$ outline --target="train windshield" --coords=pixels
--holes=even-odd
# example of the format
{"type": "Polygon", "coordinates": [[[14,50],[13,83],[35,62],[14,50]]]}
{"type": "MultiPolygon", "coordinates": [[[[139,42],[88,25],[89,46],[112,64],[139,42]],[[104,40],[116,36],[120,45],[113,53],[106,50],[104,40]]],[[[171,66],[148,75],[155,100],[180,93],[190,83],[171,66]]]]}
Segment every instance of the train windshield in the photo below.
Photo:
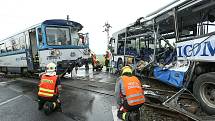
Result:
{"type": "Polygon", "coordinates": [[[77,31],[72,31],[71,34],[72,45],[80,46],[78,45],[80,45],[79,42],[80,44],[80,39],[77,31]]]}
{"type": "Polygon", "coordinates": [[[46,27],[46,31],[47,43],[49,45],[71,45],[71,41],[70,37],[69,28],[57,27],[46,27]]]}

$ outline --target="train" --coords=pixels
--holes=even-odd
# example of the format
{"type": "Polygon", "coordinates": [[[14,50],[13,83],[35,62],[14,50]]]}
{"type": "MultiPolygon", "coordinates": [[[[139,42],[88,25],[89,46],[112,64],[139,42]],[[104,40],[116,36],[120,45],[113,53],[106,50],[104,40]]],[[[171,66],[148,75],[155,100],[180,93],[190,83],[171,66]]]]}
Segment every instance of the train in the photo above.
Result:
{"type": "Polygon", "coordinates": [[[46,20],[40,23],[30,27],[26,29],[7,38],[0,41],[0,71],[4,73],[26,73],[30,72],[31,73],[35,73],[45,71],[47,63],[54,62],[57,66],[57,73],[71,72],[75,66],[80,66],[78,67],[85,65],[86,68],[89,68],[88,61],[90,57],[89,42],[89,38],[88,33],[80,33],[83,27],[80,23],[74,21],[61,19],[49,19],[51,20],[46,20]],[[78,59],[78,65],[76,63],[78,59]]]}

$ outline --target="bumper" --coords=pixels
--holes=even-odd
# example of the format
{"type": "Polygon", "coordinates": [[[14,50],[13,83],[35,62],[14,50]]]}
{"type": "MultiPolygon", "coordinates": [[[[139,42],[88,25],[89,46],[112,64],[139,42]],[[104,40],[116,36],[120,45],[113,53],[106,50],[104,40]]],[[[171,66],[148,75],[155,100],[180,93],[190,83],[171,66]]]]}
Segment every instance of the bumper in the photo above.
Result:
{"type": "Polygon", "coordinates": [[[63,72],[67,70],[69,71],[67,72],[71,72],[72,71],[74,67],[80,67],[89,63],[89,59],[80,59],[76,60],[66,60],[58,61],[57,64],[57,71],[59,72],[63,72]]]}

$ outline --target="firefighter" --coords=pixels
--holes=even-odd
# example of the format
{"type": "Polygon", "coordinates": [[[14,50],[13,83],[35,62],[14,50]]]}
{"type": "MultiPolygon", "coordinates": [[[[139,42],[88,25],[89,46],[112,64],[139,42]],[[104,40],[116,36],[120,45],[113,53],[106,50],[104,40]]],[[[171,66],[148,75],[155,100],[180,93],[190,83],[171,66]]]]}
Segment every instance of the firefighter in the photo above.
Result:
{"type": "Polygon", "coordinates": [[[107,50],[105,56],[104,54],[105,60],[106,71],[109,71],[108,67],[109,69],[109,65],[111,57],[111,53],[107,50]]]}
{"type": "MultiPolygon", "coordinates": [[[[115,88],[115,92],[116,100],[118,105],[118,109],[119,109],[117,113],[118,118],[122,119],[123,120],[130,120],[128,119],[132,117],[130,117],[128,112],[135,111],[139,110],[139,109],[143,104],[145,101],[145,99],[141,85],[141,84],[140,80],[136,77],[132,75],[132,69],[130,66],[126,66],[122,68],[121,76],[117,81],[115,88]]],[[[138,116],[134,116],[137,117],[138,119],[138,116]]]]}
{"type": "Polygon", "coordinates": [[[93,72],[96,67],[97,63],[96,54],[95,53],[91,53],[92,60],[93,72]]]}
{"type": "Polygon", "coordinates": [[[39,86],[38,97],[39,100],[38,103],[39,106],[38,107],[39,110],[43,109],[44,104],[48,101],[49,102],[54,102],[55,107],[54,108],[58,110],[56,111],[62,112],[61,105],[61,101],[59,99],[59,90],[61,90],[61,86],[59,76],[56,75],[56,64],[52,63],[49,63],[46,67],[46,72],[40,75],[40,82],[38,86],[39,86]]]}

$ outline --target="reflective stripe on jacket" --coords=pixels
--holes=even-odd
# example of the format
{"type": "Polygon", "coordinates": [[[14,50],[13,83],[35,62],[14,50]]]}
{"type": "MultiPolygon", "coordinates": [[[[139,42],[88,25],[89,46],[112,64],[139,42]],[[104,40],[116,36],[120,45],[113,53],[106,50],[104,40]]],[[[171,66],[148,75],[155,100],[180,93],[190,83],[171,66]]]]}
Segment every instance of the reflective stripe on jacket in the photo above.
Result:
{"type": "Polygon", "coordinates": [[[133,76],[132,77],[126,76],[122,76],[123,84],[125,92],[125,97],[127,101],[130,106],[133,106],[144,103],[145,101],[145,99],[142,88],[141,89],[141,84],[137,77],[133,76]]]}
{"type": "Polygon", "coordinates": [[[38,95],[42,97],[50,97],[50,98],[57,94],[58,94],[58,89],[56,83],[57,85],[57,77],[58,79],[57,75],[53,76],[48,76],[44,74],[45,75],[42,75],[39,86],[39,90],[38,95]]]}

